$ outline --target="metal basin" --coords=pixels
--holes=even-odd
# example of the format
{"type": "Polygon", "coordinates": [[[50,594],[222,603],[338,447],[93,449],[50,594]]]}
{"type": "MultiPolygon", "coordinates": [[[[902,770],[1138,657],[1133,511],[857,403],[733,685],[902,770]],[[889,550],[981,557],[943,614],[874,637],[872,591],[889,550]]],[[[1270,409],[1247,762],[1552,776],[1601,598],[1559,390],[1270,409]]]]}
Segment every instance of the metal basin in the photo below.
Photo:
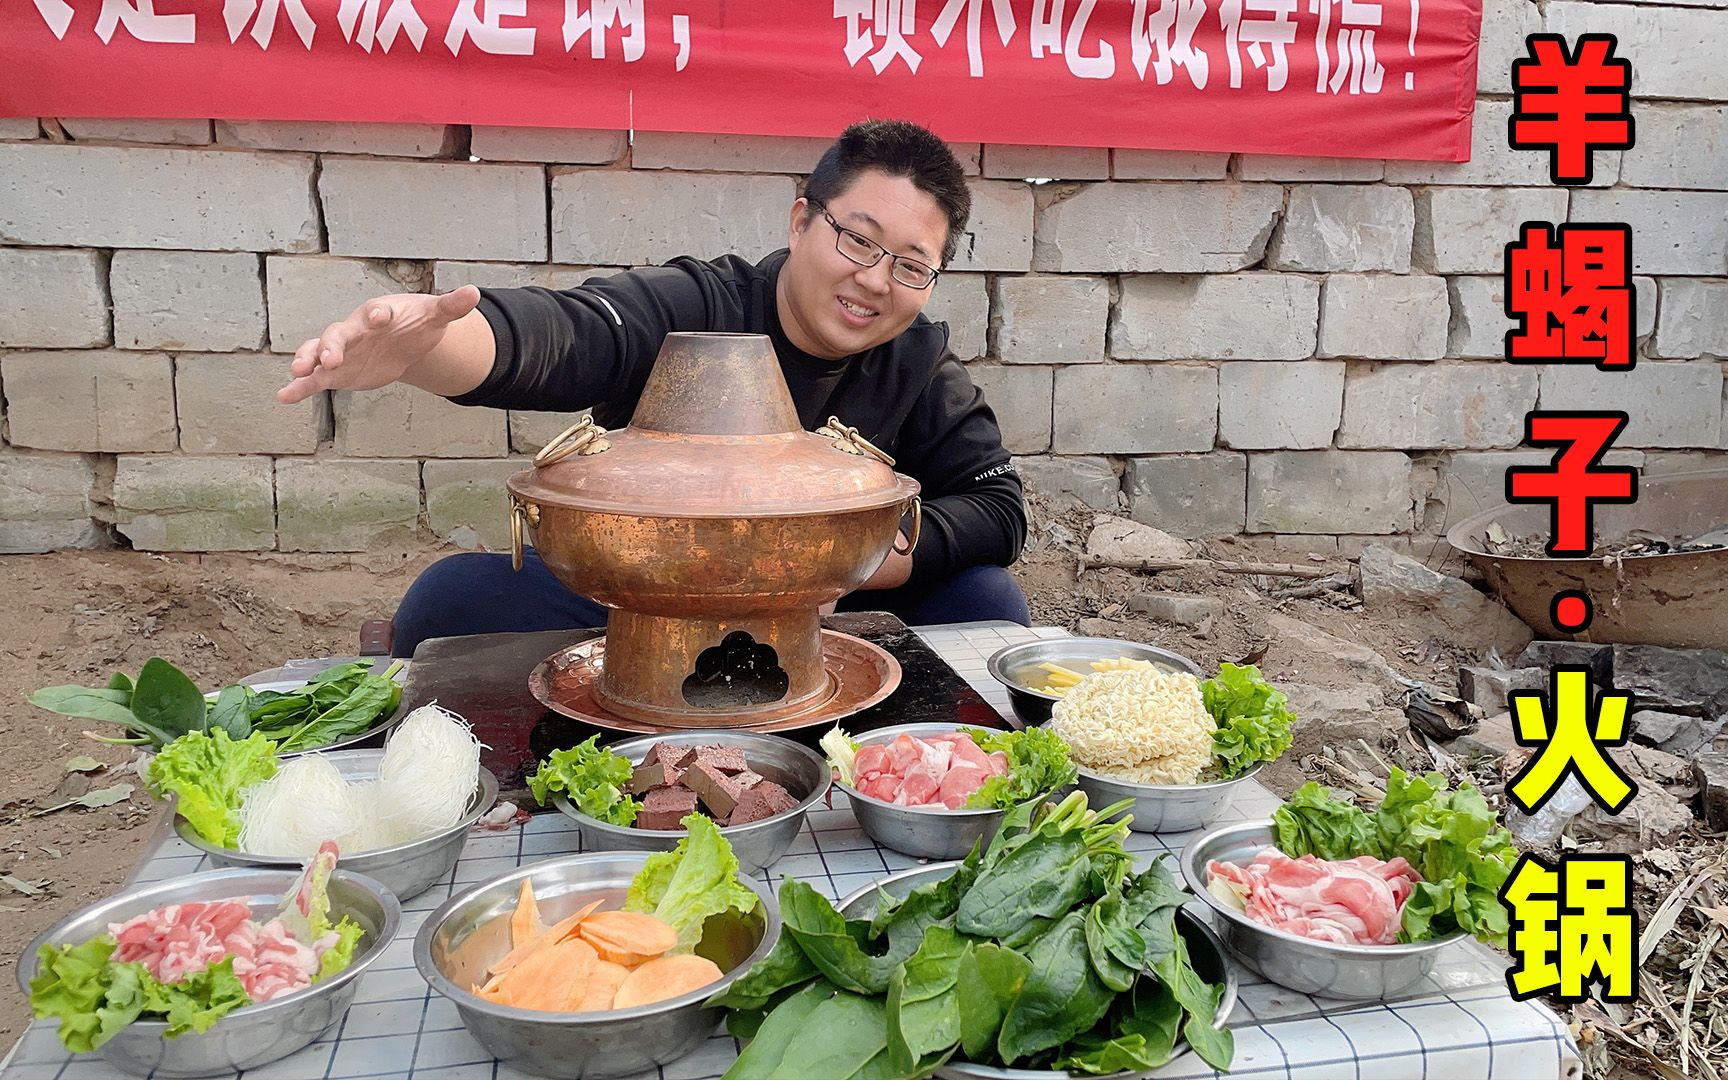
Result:
{"type": "Polygon", "coordinates": [[[992,655],[986,664],[990,675],[1007,688],[1014,711],[1024,724],[1042,725],[1050,719],[1054,705],[1061,697],[1031,687],[1028,682],[1043,678],[1037,667],[1044,662],[1052,662],[1086,674],[1091,661],[1123,657],[1149,661],[1168,671],[1183,671],[1202,678],[1200,667],[1188,657],[1159,647],[1123,640],[1095,637],[1067,637],[1031,641],[1005,647],[992,655]]]}
{"type": "MultiPolygon", "coordinates": [[[[212,1076],[261,1067],[305,1047],[341,1021],[355,998],[363,971],[377,961],[400,927],[400,905],[377,880],[339,868],[328,885],[333,920],[348,915],[363,927],[365,934],[348,969],[305,990],[267,1003],[248,1005],[228,1014],[203,1033],[189,1032],[169,1040],[166,1021],[139,1021],[126,1026],[95,1053],[123,1073],[174,1078],[212,1076]]],[[[27,997],[29,982],[36,974],[38,949],[43,945],[81,944],[117,923],[172,903],[240,899],[248,904],[257,918],[274,916],[282,897],[300,878],[299,868],[291,870],[225,870],[136,886],[60,920],[37,937],[17,962],[16,976],[27,997]]]]}
{"type": "MultiPolygon", "coordinates": [[[[1223,984],[1225,989],[1214,1019],[1214,1027],[1222,1031],[1238,1000],[1238,982],[1227,962],[1224,948],[1218,937],[1204,921],[1185,909],[1176,912],[1175,925],[1189,952],[1191,965],[1197,974],[1208,983],[1223,984]]],[[[846,918],[867,918],[875,913],[878,890],[896,898],[902,898],[920,885],[945,879],[955,871],[957,864],[949,861],[894,874],[845,897],[835,907],[846,918]]],[[[936,1071],[935,1075],[952,1080],[1055,1080],[1080,1075],[1058,1070],[1035,1070],[985,1066],[963,1061],[951,1061],[936,1071]]],[[[1125,1071],[1106,1075],[1093,1080],[1121,1080],[1146,1074],[1125,1071]]],[[[1178,1041],[1171,1061],[1177,1061],[1191,1052],[1184,1041],[1178,1041]]]]}
{"type": "Polygon", "coordinates": [[[523,880],[529,879],[546,920],[554,922],[593,900],[604,900],[608,909],[621,907],[631,880],[649,856],[623,852],[578,855],[534,864],[480,884],[444,903],[427,918],[414,940],[415,965],[433,989],[454,1002],[467,1029],[486,1049],[514,1069],[549,1077],[572,1078],[614,1077],[653,1070],[690,1053],[713,1033],[725,1010],[703,1004],[769,954],[782,926],[777,906],[770,891],[753,877],[739,877],[761,901],[749,917],[710,917],[696,951],[714,961],[726,974],[722,979],[683,996],[635,1008],[604,1012],[554,1013],[494,1004],[473,994],[470,987],[486,978],[486,969],[508,952],[508,920],[495,918],[513,911],[523,880]]]}
{"type": "Polygon", "coordinates": [[[1254,779],[1265,764],[1261,762],[1234,779],[1187,785],[1146,785],[1108,778],[1081,767],[1076,785],[1087,794],[1089,804],[1095,807],[1105,807],[1126,799],[1132,800],[1130,827],[1133,831],[1151,833],[1174,833],[1188,831],[1209,825],[1227,811],[1244,785],[1254,779]]]}
{"type": "MultiPolygon", "coordinates": [[[[778,861],[795,840],[810,808],[829,792],[831,774],[824,758],[813,750],[783,738],[747,733],[716,731],[658,735],[629,740],[606,747],[639,766],[656,743],[693,746],[715,745],[741,748],[749,768],[784,787],[801,801],[793,809],[750,824],[720,829],[739,860],[742,872],[752,874],[778,861]]],[[[576,821],[585,849],[603,851],[669,851],[688,835],[686,830],[649,830],[606,823],[582,812],[562,793],[553,799],[558,809],[576,821]]]]}
{"type": "Polygon", "coordinates": [[[1343,945],[1312,940],[1267,927],[1230,908],[1207,891],[1207,862],[1220,859],[1244,865],[1273,844],[1272,822],[1265,820],[1223,827],[1197,837],[1185,846],[1179,861],[1188,888],[1213,911],[1220,936],[1231,951],[1271,981],[1305,993],[1338,998],[1380,1000],[1398,996],[1420,983],[1433,969],[1441,951],[1466,937],[1460,932],[1441,939],[1415,944],[1373,945],[1343,945]]]}
{"type": "MultiPolygon", "coordinates": [[[[855,818],[865,833],[882,846],[901,853],[929,859],[959,859],[968,854],[976,843],[989,844],[1007,813],[1005,809],[949,810],[945,808],[897,806],[865,795],[836,779],[833,784],[848,795],[855,818]]],[[[876,729],[855,738],[860,746],[890,743],[900,734],[923,736],[956,732],[965,725],[946,723],[919,723],[876,729]]]]}
{"type": "MultiPolygon", "coordinates": [[[[1646,644],[1670,647],[1728,649],[1728,548],[1627,557],[1623,559],[1520,557],[1487,553],[1484,532],[1495,523],[1512,536],[1549,535],[1549,511],[1545,506],[1501,505],[1468,518],[1447,531],[1447,542],[1481,569],[1491,588],[1541,638],[1571,638],[1550,622],[1553,594],[1562,589],[1579,589],[1590,597],[1595,614],[1582,640],[1600,643],[1646,644]]],[[[1640,480],[1637,503],[1598,506],[1593,517],[1598,544],[1623,539],[1635,529],[1677,538],[1694,536],[1728,522],[1728,469],[1713,469],[1640,480]]]]}
{"type": "MultiPolygon", "coordinates": [[[[463,820],[446,830],[400,845],[342,856],[342,867],[374,878],[400,900],[409,900],[448,877],[459,858],[470,829],[495,803],[498,793],[498,780],[488,769],[480,767],[476,792],[470,799],[463,820]]],[[[200,837],[183,817],[176,816],[175,825],[179,837],[205,853],[213,864],[222,867],[299,868],[305,860],[295,858],[260,855],[216,846],[200,837]]],[[[360,781],[375,780],[384,750],[350,750],[325,753],[345,779],[360,781]]]]}

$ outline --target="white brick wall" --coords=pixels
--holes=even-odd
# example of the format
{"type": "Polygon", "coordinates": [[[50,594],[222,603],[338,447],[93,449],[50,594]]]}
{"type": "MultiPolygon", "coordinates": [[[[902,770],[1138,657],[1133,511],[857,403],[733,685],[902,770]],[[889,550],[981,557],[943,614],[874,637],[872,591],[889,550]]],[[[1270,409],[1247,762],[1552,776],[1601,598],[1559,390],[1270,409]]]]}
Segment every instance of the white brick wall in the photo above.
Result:
{"type": "Polygon", "coordinates": [[[518,260],[546,258],[546,192],[542,168],[526,165],[485,165],[469,163],[422,163],[332,158],[325,161],[318,181],[332,254],[376,257],[518,260]]]}

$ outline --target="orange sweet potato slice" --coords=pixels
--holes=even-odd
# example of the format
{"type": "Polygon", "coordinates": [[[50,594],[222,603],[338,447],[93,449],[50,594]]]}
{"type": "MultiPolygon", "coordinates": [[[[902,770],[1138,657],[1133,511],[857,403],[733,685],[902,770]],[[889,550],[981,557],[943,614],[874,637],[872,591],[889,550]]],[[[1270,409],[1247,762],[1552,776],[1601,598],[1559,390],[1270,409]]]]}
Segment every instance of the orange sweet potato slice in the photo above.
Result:
{"type": "Polygon", "coordinates": [[[523,879],[517,905],[511,916],[510,928],[511,932],[510,939],[512,947],[519,946],[531,940],[547,929],[541,918],[530,879],[523,879]]]}
{"type": "Polygon", "coordinates": [[[595,950],[580,938],[569,938],[535,952],[502,977],[499,988],[516,1007],[549,1011],[572,1011],[582,999],[590,975],[598,959],[595,950]]]}
{"type": "Polygon", "coordinates": [[[580,923],[600,906],[603,901],[594,901],[570,916],[561,920],[533,938],[516,946],[489,969],[494,975],[509,971],[529,955],[540,949],[560,942],[573,935],[580,923]]]}
{"type": "Polygon", "coordinates": [[[670,925],[650,915],[620,911],[598,912],[581,922],[576,932],[594,947],[602,959],[628,967],[633,967],[665,953],[677,944],[677,933],[670,925]]]}
{"type": "Polygon", "coordinates": [[[629,973],[614,995],[612,1008],[625,1009],[670,999],[695,990],[719,980],[724,974],[711,960],[691,954],[663,956],[647,961],[629,973]]]}
{"type": "Polygon", "coordinates": [[[611,1009],[616,991],[630,973],[630,969],[618,964],[599,959],[589,977],[583,1000],[576,1007],[576,1011],[602,1011],[611,1009]]]}

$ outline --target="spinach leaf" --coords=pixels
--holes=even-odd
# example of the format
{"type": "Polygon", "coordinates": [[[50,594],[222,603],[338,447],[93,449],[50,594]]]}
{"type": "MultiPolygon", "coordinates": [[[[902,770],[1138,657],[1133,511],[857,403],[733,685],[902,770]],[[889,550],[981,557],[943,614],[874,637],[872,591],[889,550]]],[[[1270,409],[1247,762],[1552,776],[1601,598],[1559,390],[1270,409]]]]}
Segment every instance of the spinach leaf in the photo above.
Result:
{"type": "Polygon", "coordinates": [[[245,686],[231,685],[221,690],[210,710],[208,720],[208,729],[225,731],[234,741],[244,740],[250,735],[252,728],[248,707],[250,692],[245,686]]]}
{"type": "Polygon", "coordinates": [[[128,690],[89,688],[71,685],[42,687],[26,696],[29,703],[50,712],[76,718],[97,720],[118,725],[141,734],[151,734],[129,708],[133,694],[128,690]]]}
{"type": "Polygon", "coordinates": [[[1227,1069],[1233,1056],[1233,1034],[1227,1029],[1221,1031],[1213,1027],[1217,1007],[1224,992],[1224,986],[1205,983],[1192,968],[1185,941],[1171,929],[1174,947],[1152,966],[1188,1016],[1182,1031],[1187,1042],[1205,1062],[1220,1070],[1227,1069]]]}
{"type": "Polygon", "coordinates": [[[784,881],[779,896],[785,933],[790,935],[816,968],[839,988],[862,994],[883,994],[895,968],[919,947],[929,921],[907,918],[889,929],[887,951],[879,956],[866,951],[862,943],[867,937],[868,924],[861,920],[847,922],[825,897],[803,882],[789,878],[784,881]]]}
{"type": "Polygon", "coordinates": [[[982,1064],[989,1061],[1008,1010],[1019,995],[1032,968],[1031,962],[1019,953],[992,943],[976,942],[962,955],[957,980],[962,1048],[968,1059],[982,1064]]]}
{"type": "Polygon", "coordinates": [[[824,980],[818,980],[784,1000],[767,1015],[754,1030],[752,1042],[741,1053],[724,1075],[723,1080],[742,1080],[770,1075],[795,1039],[805,1031],[810,1014],[834,996],[836,988],[824,980]]]}
{"type": "MultiPolygon", "coordinates": [[[[898,1080],[901,1076],[888,1061],[886,1008],[881,998],[840,992],[819,1001],[796,1024],[806,1037],[795,1040],[788,1038],[772,1054],[773,1046],[765,1047],[762,1055],[747,1062],[743,1054],[726,1074],[723,1080],[808,1080],[817,1076],[826,1080],[898,1080]]],[[[779,1010],[775,1011],[746,1052],[750,1054],[771,1034],[779,1044],[779,1010]]]]}
{"type": "Polygon", "coordinates": [[[132,712],[141,723],[168,734],[171,739],[191,731],[205,730],[208,706],[201,691],[180,669],[158,657],[152,657],[143,664],[134,689],[130,705],[132,712]]]}
{"type": "Polygon", "coordinates": [[[927,929],[921,946],[889,975],[886,1006],[890,1062],[903,1074],[913,1074],[922,1059],[952,1050],[961,1040],[961,1007],[955,990],[963,956],[968,952],[968,940],[943,925],[932,925],[927,929]]]}
{"type": "Polygon", "coordinates": [[[105,687],[110,690],[122,691],[129,695],[133,691],[134,687],[131,679],[122,672],[115,672],[105,687]]]}
{"type": "Polygon", "coordinates": [[[332,666],[318,673],[308,680],[308,687],[318,687],[324,684],[335,682],[351,683],[361,676],[370,672],[374,662],[367,660],[332,666]]]}
{"type": "Polygon", "coordinates": [[[1032,917],[1058,917],[1086,898],[1089,863],[1083,837],[1077,831],[1050,835],[1039,835],[1017,847],[981,872],[971,888],[961,897],[956,916],[956,929],[971,935],[996,939],[1010,934],[1032,917]]]}
{"type": "Polygon", "coordinates": [[[1011,1065],[1021,1058],[1060,1046],[1098,1022],[1108,1009],[1116,994],[1099,979],[1089,960],[1085,939],[1083,911],[1071,911],[1033,946],[1028,958],[1033,966],[1022,989],[1006,1015],[996,1046],[1003,1063],[1011,1065]]]}
{"type": "MultiPolygon", "coordinates": [[[[877,909],[870,922],[869,936],[873,939],[909,919],[924,924],[953,916],[962,896],[971,886],[979,871],[979,860],[970,857],[961,863],[954,874],[939,881],[919,886],[909,892],[906,897],[895,899],[879,889],[877,909]]],[[[979,849],[975,844],[972,855],[977,855],[979,849]]]]}
{"type": "MultiPolygon", "coordinates": [[[[279,739],[279,752],[286,752],[323,747],[341,738],[362,733],[394,709],[400,699],[401,687],[390,678],[365,674],[336,704],[304,721],[279,739]]],[[[281,728],[279,724],[270,725],[274,729],[281,728]]]]}
{"type": "Polygon", "coordinates": [[[1129,990],[1137,980],[1146,949],[1144,940],[1128,919],[1127,907],[1119,895],[1112,894],[1092,905],[1086,912],[1084,931],[1088,954],[1094,970],[1102,982],[1113,990],[1120,992],[1129,990]]]}
{"type": "Polygon", "coordinates": [[[1022,953],[1027,953],[1032,945],[1057,924],[1057,919],[1040,917],[1029,919],[1010,933],[999,938],[998,943],[1004,947],[1022,953]]]}
{"type": "Polygon", "coordinates": [[[755,1010],[763,1008],[784,990],[807,982],[819,976],[819,972],[791,935],[782,934],[768,955],[743,976],[719,994],[709,999],[705,1004],[740,1010],[755,1010]]]}
{"type": "Polygon", "coordinates": [[[1143,979],[1127,994],[1117,1000],[1105,1030],[1083,1033],[1065,1048],[1066,1052],[1053,1063],[1054,1068],[1101,1075],[1127,1071],[1142,1072],[1159,1067],[1171,1059],[1183,1011],[1170,989],[1156,980],[1143,979]]]}

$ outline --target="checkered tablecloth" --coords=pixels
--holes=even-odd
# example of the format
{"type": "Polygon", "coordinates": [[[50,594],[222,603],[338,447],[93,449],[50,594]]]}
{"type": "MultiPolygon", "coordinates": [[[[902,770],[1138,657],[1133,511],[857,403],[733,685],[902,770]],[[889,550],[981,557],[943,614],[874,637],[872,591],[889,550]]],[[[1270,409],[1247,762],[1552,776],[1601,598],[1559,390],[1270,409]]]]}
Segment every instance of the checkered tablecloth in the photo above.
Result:
{"type": "MultiPolygon", "coordinates": [[[[1473,941],[1450,949],[1424,985],[1399,1000],[1373,1004],[1321,999],[1272,985],[1238,964],[1240,1001],[1230,1020],[1237,1046],[1231,1076],[1278,1077],[1288,1080],[1429,1080],[1489,1078],[1575,1080],[1583,1071],[1563,1021],[1540,1003],[1511,1001],[1504,982],[1504,961],[1473,941]]],[[[285,1060],[245,1073],[245,1080],[513,1080],[522,1075],[496,1062],[464,1029],[453,1003],[433,993],[412,966],[412,938],[433,909],[470,886],[530,862],[582,850],[573,822],[559,814],[538,814],[515,831],[471,837],[450,879],[406,903],[399,935],[362,979],[356,1003],[336,1030],[285,1060]]],[[[836,900],[890,873],[920,865],[920,860],[880,848],[858,829],[844,794],[835,791],[832,807],[815,809],[787,855],[761,875],[767,881],[795,875],[836,900]]],[[[1063,631],[999,625],[969,624],[919,629],[922,638],[1006,716],[1011,715],[1005,691],[985,672],[986,657],[1003,645],[1063,631]]],[[[0,1080],[107,1080],[120,1075],[94,1054],[74,1059],[60,1046],[51,1023],[32,1023],[0,1069],[0,1080]]],[[[711,1080],[722,1075],[739,1049],[722,1031],[690,1055],[643,1077],[655,1080],[711,1080]]],[[[197,872],[206,866],[200,853],[173,837],[141,866],[136,880],[155,880],[197,872]]],[[[1268,817],[1278,800],[1256,784],[1231,808],[1227,821],[1268,817]]],[[[1180,851],[1190,834],[1158,835],[1134,833],[1126,846],[1147,858],[1180,851]]],[[[1218,1075],[1191,1053],[1156,1073],[1160,1077],[1188,1078],[1218,1075]]]]}

